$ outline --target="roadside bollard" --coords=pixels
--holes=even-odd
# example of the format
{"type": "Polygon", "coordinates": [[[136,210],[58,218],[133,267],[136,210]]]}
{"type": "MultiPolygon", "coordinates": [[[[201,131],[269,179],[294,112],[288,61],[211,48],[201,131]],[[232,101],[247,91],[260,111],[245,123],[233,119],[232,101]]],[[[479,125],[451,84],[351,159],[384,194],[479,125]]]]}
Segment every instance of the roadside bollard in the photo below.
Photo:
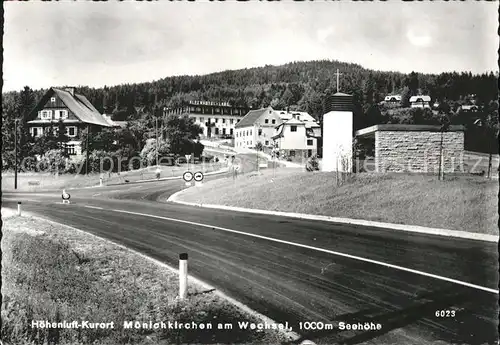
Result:
{"type": "Polygon", "coordinates": [[[187,288],[188,272],[187,274],[188,266],[187,268],[188,260],[188,254],[186,253],[181,253],[179,256],[179,297],[181,300],[186,298],[187,296],[187,288]]]}
{"type": "Polygon", "coordinates": [[[62,198],[62,203],[65,204],[69,204],[70,202],[70,194],[65,191],[65,190],[64,188],[61,196],[62,198]]]}
{"type": "Polygon", "coordinates": [[[103,179],[104,178],[100,177],[100,187],[104,186],[103,185],[103,179]]]}
{"type": "Polygon", "coordinates": [[[18,202],[17,213],[18,216],[21,216],[21,202],[18,202]]]}

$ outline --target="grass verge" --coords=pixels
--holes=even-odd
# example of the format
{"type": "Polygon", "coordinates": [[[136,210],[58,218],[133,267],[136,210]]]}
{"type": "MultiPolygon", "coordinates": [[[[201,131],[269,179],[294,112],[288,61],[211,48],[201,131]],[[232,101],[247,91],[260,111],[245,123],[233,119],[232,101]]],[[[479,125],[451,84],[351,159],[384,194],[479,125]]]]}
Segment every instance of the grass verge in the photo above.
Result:
{"type": "MultiPolygon", "coordinates": [[[[34,192],[96,186],[99,185],[100,174],[93,173],[88,175],[70,174],[62,174],[58,176],[48,173],[20,173],[18,176],[18,187],[17,191],[23,191],[34,192]]],[[[145,168],[118,173],[107,173],[103,174],[103,184],[117,184],[142,180],[156,179],[156,166],[145,168]]],[[[188,164],[182,164],[179,166],[161,166],[160,178],[182,176],[183,173],[188,170],[188,164]]],[[[221,163],[206,163],[202,164],[189,165],[190,170],[199,171],[206,173],[216,171],[224,167],[221,163]]],[[[14,175],[11,173],[2,173],[2,191],[14,191],[14,175]]]]}
{"type": "Polygon", "coordinates": [[[243,312],[225,300],[191,282],[186,301],[178,301],[178,280],[177,273],[156,264],[112,243],[67,227],[36,218],[23,216],[4,218],[2,246],[2,341],[6,344],[118,344],[242,343],[257,343],[276,344],[285,341],[284,336],[276,331],[243,330],[236,326],[238,321],[260,322],[256,318],[243,312]],[[174,321],[214,325],[212,330],[124,329],[123,321],[156,322],[174,321]],[[31,328],[32,320],[59,322],[81,321],[114,323],[114,329],[51,329],[31,328]],[[218,323],[232,323],[233,330],[217,330],[218,323]]]}
{"type": "Polygon", "coordinates": [[[337,187],[336,174],[319,172],[310,173],[295,170],[291,173],[280,172],[273,175],[272,170],[268,170],[259,175],[255,174],[239,177],[230,181],[226,180],[211,181],[200,187],[188,189],[178,196],[181,201],[209,204],[213,204],[279,211],[322,215],[429,227],[498,235],[497,220],[498,180],[491,180],[476,176],[447,176],[445,181],[439,181],[436,176],[396,174],[376,174],[364,173],[351,175],[345,182],[337,187]]]}

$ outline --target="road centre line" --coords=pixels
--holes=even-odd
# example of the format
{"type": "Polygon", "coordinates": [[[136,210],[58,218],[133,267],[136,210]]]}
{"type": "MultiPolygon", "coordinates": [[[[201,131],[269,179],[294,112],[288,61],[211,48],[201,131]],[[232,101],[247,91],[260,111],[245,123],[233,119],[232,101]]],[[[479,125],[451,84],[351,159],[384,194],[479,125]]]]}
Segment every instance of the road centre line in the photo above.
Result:
{"type": "Polygon", "coordinates": [[[115,209],[108,209],[111,211],[160,219],[167,220],[175,222],[182,223],[229,232],[252,237],[263,239],[270,241],[294,246],[344,257],[366,262],[386,267],[408,272],[440,280],[449,282],[492,293],[499,294],[499,291],[494,289],[473,284],[462,281],[441,276],[396,265],[352,255],[325,249],[279,239],[245,232],[211,225],[178,219],[142,213],[115,209]]]}
{"type": "Polygon", "coordinates": [[[95,209],[104,210],[104,208],[95,206],[85,205],[84,206],[84,207],[89,208],[95,209]]]}

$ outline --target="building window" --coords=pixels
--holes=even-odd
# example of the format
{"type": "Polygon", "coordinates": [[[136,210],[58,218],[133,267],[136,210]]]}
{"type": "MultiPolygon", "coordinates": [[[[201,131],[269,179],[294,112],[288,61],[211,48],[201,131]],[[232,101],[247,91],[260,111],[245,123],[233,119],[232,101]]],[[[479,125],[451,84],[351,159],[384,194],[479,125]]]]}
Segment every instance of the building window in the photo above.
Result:
{"type": "Polygon", "coordinates": [[[226,128],[223,128],[222,130],[222,134],[225,135],[226,133],[226,128]]]}
{"type": "Polygon", "coordinates": [[[313,140],[312,139],[308,139],[307,141],[307,145],[310,146],[314,145],[313,144],[313,140]]]}
{"type": "Polygon", "coordinates": [[[258,135],[261,136],[262,134],[262,129],[258,129],[258,135]]]}
{"type": "Polygon", "coordinates": [[[77,132],[77,130],[75,126],[70,126],[66,127],[66,135],[70,137],[75,137],[77,132]]]}
{"type": "Polygon", "coordinates": [[[312,150],[309,149],[308,152],[308,157],[311,157],[312,155],[312,150]]]}
{"type": "Polygon", "coordinates": [[[51,111],[49,110],[43,110],[41,113],[41,119],[51,119],[52,117],[51,111]]]}
{"type": "Polygon", "coordinates": [[[269,141],[265,141],[265,145],[269,145],[269,141]]]}
{"type": "Polygon", "coordinates": [[[297,126],[291,126],[291,132],[297,132],[297,126]]]}
{"type": "Polygon", "coordinates": [[[233,129],[231,127],[230,131],[230,135],[233,135],[233,129]]]}
{"type": "Polygon", "coordinates": [[[76,154],[75,145],[73,144],[66,144],[66,153],[69,155],[74,155],[76,154]]]}
{"type": "Polygon", "coordinates": [[[215,128],[215,135],[219,135],[219,128],[215,128]]]}
{"type": "Polygon", "coordinates": [[[269,122],[269,120],[267,119],[265,119],[265,124],[268,124],[269,122]]]}
{"type": "Polygon", "coordinates": [[[252,130],[250,130],[250,136],[252,136],[252,130]]]}
{"type": "Polygon", "coordinates": [[[295,157],[295,150],[290,150],[289,153],[290,158],[291,157],[295,157]]]}
{"type": "Polygon", "coordinates": [[[276,120],[274,118],[272,121],[272,124],[275,124],[276,122],[276,120]]]}
{"type": "Polygon", "coordinates": [[[230,124],[232,125],[234,121],[233,119],[230,119],[230,124]]]}
{"type": "Polygon", "coordinates": [[[204,121],[204,117],[200,117],[200,122],[203,123],[204,121]]]}
{"type": "Polygon", "coordinates": [[[34,137],[39,137],[43,135],[43,128],[41,127],[31,127],[30,130],[30,134],[34,137]]]}
{"type": "Polygon", "coordinates": [[[220,108],[215,108],[215,111],[216,113],[220,113],[220,108]]]}
{"type": "Polygon", "coordinates": [[[55,97],[51,97],[51,103],[55,103],[56,99],[55,97]]]}
{"type": "Polygon", "coordinates": [[[222,119],[222,123],[225,124],[226,123],[226,119],[222,119]]]}

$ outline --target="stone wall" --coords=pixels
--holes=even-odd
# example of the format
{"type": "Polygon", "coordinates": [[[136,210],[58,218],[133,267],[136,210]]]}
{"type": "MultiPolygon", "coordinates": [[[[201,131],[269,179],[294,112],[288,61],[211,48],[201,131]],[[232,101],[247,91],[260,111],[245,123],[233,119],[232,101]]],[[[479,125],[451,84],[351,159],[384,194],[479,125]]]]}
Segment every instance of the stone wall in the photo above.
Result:
{"type": "Polygon", "coordinates": [[[443,146],[444,168],[444,172],[455,172],[462,171],[463,165],[464,139],[464,131],[443,132],[445,133],[433,131],[377,131],[375,134],[375,165],[378,172],[432,172],[437,173],[439,169],[441,136],[443,133],[443,146]]]}

